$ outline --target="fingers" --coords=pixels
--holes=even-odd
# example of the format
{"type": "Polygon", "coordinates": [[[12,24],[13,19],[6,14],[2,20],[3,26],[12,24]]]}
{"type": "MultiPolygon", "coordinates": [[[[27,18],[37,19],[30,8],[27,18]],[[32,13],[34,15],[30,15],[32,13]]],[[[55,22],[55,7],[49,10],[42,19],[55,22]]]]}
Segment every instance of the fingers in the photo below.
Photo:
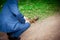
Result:
{"type": "Polygon", "coordinates": [[[30,23],[28,18],[24,16],[25,22],[26,24],[27,22],[30,23]]]}

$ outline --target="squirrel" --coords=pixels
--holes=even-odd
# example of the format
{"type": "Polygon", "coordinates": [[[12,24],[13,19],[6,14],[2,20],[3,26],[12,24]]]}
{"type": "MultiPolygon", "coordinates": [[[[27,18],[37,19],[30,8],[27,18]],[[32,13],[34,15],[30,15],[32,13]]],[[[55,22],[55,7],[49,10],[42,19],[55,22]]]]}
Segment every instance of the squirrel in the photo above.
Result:
{"type": "Polygon", "coordinates": [[[31,24],[36,22],[39,18],[40,17],[35,16],[37,17],[32,18],[34,19],[28,18],[28,19],[31,24]]]}

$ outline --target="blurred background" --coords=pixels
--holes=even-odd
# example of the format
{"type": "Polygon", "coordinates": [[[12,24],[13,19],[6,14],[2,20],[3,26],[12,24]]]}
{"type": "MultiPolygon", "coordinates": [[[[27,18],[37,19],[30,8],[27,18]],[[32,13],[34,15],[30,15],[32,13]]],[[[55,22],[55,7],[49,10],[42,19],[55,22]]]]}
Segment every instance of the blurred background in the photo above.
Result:
{"type": "MultiPolygon", "coordinates": [[[[19,0],[18,4],[19,10],[21,13],[29,18],[34,18],[35,16],[39,16],[40,20],[41,20],[48,17],[49,16],[56,15],[54,14],[60,13],[60,1],[56,0],[19,0]]],[[[7,1],[5,0],[0,0],[0,12],[2,8],[4,3],[7,1]]]]}

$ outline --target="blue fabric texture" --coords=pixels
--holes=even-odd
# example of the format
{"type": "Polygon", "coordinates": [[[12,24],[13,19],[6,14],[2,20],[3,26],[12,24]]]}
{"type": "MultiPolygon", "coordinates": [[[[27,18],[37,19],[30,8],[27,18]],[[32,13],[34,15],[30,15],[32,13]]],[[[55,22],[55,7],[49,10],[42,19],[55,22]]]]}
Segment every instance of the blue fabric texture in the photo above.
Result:
{"type": "Polygon", "coordinates": [[[7,0],[7,1],[4,5],[1,12],[0,17],[0,32],[12,33],[11,34],[12,37],[17,37],[22,34],[25,30],[28,30],[26,29],[30,27],[30,23],[25,23],[24,15],[23,15],[19,12],[17,4],[18,4],[17,1],[18,0],[7,0]]]}

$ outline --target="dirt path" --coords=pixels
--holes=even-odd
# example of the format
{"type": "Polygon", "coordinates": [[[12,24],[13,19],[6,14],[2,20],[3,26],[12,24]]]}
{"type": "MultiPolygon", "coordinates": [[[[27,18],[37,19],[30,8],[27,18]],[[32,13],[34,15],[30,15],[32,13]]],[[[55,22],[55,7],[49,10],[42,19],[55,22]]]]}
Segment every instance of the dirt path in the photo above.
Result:
{"type": "Polygon", "coordinates": [[[50,17],[49,17],[45,19],[40,22],[38,22],[34,24],[32,24],[30,28],[24,32],[21,36],[21,40],[60,40],[60,15],[55,15],[50,17]]]}

